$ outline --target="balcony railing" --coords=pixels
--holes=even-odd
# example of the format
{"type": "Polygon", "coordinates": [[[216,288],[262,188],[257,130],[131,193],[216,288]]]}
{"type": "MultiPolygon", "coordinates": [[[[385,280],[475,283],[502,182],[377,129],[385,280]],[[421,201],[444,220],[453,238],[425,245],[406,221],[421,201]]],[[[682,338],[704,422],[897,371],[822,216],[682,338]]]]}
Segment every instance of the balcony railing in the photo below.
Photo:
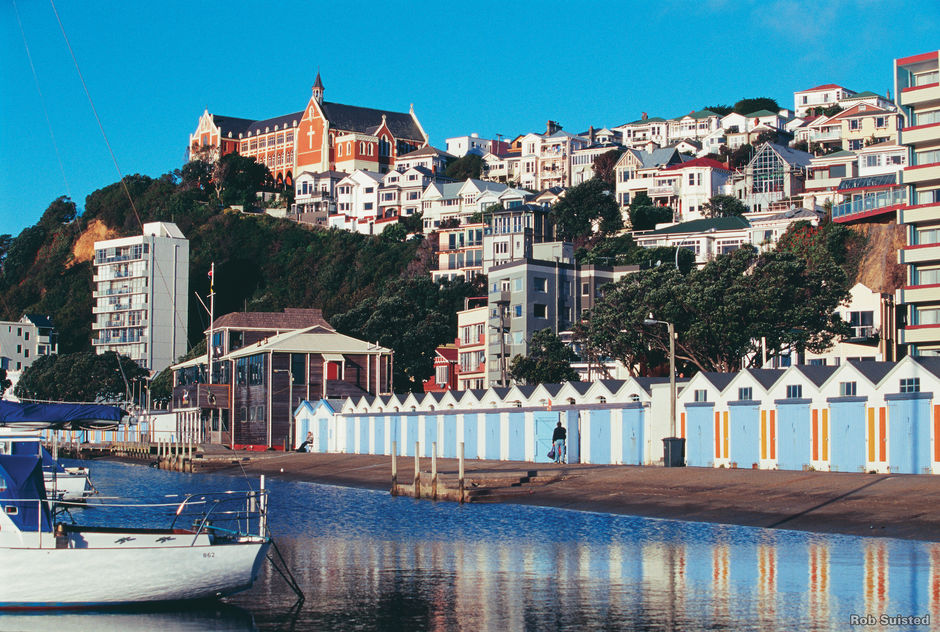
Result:
{"type": "Polygon", "coordinates": [[[880,191],[865,194],[861,196],[857,196],[852,200],[832,207],[832,219],[876,210],[905,203],[906,201],[906,192],[902,189],[892,189],[894,190],[880,191]]]}

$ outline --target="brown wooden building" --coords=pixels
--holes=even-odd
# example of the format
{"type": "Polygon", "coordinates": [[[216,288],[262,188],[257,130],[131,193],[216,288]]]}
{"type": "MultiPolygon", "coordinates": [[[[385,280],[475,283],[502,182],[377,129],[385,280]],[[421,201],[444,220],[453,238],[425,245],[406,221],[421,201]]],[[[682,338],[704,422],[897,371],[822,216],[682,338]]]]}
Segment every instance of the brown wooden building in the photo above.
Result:
{"type": "Polygon", "coordinates": [[[217,319],[206,335],[211,338],[213,375],[209,384],[207,355],[174,366],[173,409],[176,413],[179,436],[199,442],[221,443],[236,449],[282,449],[293,442],[292,414],[301,401],[369,394],[378,395],[391,393],[392,350],[338,333],[327,324],[318,310],[288,309],[281,313],[233,313],[217,319]]]}

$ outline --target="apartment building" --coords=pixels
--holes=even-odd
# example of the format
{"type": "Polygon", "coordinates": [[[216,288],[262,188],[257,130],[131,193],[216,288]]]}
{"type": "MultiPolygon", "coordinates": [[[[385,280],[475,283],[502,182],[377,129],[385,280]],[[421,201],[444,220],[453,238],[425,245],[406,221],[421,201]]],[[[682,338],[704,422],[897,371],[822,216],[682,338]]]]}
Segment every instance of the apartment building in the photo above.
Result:
{"type": "Polygon", "coordinates": [[[899,343],[906,345],[909,353],[916,356],[940,355],[940,50],[894,60],[895,96],[902,115],[903,125],[899,133],[899,143],[908,147],[908,164],[901,172],[901,184],[907,188],[907,205],[898,210],[897,222],[906,226],[908,244],[898,252],[899,263],[907,265],[906,285],[897,291],[896,302],[906,311],[906,324],[899,333],[899,343]]]}
{"type": "Polygon", "coordinates": [[[18,321],[0,321],[0,368],[9,371],[19,371],[26,368],[35,361],[38,357],[57,354],[57,333],[51,320],[48,316],[37,314],[26,314],[18,321]]]}
{"type": "Polygon", "coordinates": [[[93,347],[100,354],[110,350],[126,356],[150,371],[161,371],[186,352],[189,296],[189,243],[175,224],[163,222],[144,223],[143,235],[95,242],[94,274],[93,347]]]}

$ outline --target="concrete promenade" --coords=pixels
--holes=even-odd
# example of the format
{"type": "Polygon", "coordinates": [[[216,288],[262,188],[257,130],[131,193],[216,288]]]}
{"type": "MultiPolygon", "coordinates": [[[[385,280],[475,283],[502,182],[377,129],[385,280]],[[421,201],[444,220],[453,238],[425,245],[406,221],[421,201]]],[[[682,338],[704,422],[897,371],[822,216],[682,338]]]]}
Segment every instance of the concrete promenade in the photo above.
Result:
{"type": "MultiPolygon", "coordinates": [[[[819,532],[940,541],[940,476],[689,468],[674,468],[573,464],[567,465],[499,461],[465,460],[468,489],[488,488],[491,493],[486,500],[589,511],[819,532]],[[537,471],[540,482],[509,487],[507,481],[537,471]]],[[[252,454],[249,462],[223,469],[227,473],[263,474],[272,478],[384,490],[391,489],[391,460],[390,456],[270,452],[252,454]]],[[[410,483],[414,470],[414,457],[398,457],[399,483],[410,483]]],[[[439,477],[455,480],[459,463],[454,459],[437,459],[439,477]]],[[[431,470],[431,459],[421,458],[422,478],[431,470]]]]}

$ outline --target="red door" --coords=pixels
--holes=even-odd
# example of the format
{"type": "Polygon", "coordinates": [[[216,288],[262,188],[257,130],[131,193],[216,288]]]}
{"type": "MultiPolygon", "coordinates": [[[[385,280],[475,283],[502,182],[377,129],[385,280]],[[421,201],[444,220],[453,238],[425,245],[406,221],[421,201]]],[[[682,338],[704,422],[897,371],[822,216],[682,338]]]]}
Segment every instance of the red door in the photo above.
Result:
{"type": "Polygon", "coordinates": [[[339,363],[331,361],[327,362],[327,380],[337,380],[339,375],[339,363]]]}

